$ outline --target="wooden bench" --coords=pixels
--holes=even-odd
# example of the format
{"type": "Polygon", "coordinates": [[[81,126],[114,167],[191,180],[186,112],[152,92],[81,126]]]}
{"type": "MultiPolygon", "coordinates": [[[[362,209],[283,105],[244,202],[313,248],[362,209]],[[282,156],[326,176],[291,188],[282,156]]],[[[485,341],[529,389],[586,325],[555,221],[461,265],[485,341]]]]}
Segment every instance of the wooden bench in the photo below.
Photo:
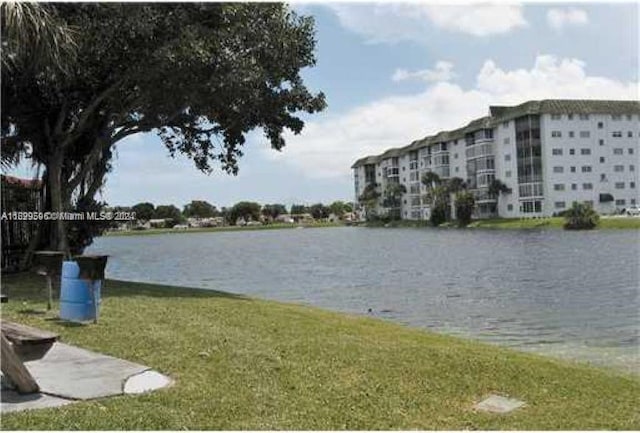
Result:
{"type": "Polygon", "coordinates": [[[38,392],[39,388],[36,382],[26,368],[23,362],[42,358],[57,340],[59,336],[53,333],[24,325],[3,320],[0,322],[1,338],[1,354],[2,360],[1,365],[3,374],[13,383],[17,386],[19,392],[24,393],[38,392]]]}

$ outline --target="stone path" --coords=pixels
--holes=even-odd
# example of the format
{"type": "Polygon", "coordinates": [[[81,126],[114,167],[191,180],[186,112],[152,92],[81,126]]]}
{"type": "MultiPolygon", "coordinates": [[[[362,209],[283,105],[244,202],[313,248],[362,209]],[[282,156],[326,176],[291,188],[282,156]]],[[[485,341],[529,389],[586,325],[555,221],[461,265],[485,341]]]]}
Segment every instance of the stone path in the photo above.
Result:
{"type": "Polygon", "coordinates": [[[79,401],[125,394],[134,394],[146,392],[165,387],[171,384],[171,379],[142,365],[57,342],[42,359],[24,363],[40,386],[40,393],[34,394],[22,395],[11,389],[7,389],[3,381],[0,399],[1,413],[31,409],[59,406],[79,401]]]}

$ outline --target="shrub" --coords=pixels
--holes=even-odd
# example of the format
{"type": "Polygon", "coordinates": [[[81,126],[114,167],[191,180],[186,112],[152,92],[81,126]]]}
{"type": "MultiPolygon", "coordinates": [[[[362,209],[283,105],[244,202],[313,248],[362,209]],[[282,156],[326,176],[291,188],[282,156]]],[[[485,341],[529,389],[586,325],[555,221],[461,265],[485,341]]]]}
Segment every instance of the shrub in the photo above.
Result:
{"type": "Polygon", "coordinates": [[[443,201],[436,201],[431,211],[430,217],[430,221],[431,225],[435,227],[438,226],[447,220],[447,203],[443,201]]]}
{"type": "Polygon", "coordinates": [[[471,217],[473,213],[475,202],[473,194],[467,191],[461,191],[456,194],[455,199],[456,218],[460,227],[464,227],[468,225],[471,221],[471,217]]]}
{"type": "Polygon", "coordinates": [[[595,228],[599,221],[599,215],[592,208],[592,207],[586,204],[574,201],[571,208],[566,211],[564,227],[566,229],[581,230],[586,230],[595,228]]]}

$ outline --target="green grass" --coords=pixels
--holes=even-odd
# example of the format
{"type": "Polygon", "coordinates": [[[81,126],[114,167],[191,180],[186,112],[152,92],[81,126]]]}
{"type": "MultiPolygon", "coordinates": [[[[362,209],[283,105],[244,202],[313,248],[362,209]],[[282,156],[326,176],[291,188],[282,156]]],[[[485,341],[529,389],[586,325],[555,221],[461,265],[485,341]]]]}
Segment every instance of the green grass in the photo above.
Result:
{"type": "Polygon", "coordinates": [[[20,275],[4,277],[2,290],[10,294],[9,304],[3,304],[3,317],[60,333],[62,341],[150,366],[176,380],[174,386],[140,396],[125,396],[77,403],[65,407],[2,415],[3,430],[133,430],[300,429],[305,430],[418,429],[589,430],[640,429],[640,377],[430,333],[366,317],[344,315],[309,307],[258,300],[225,293],[108,280],[99,325],[73,326],[32,312],[45,308],[44,279],[20,275]],[[506,416],[473,412],[470,406],[493,392],[525,400],[528,406],[506,416]]]}
{"type": "Polygon", "coordinates": [[[277,223],[257,226],[234,226],[212,227],[181,229],[164,228],[160,229],[137,230],[125,231],[115,231],[105,232],[104,236],[131,236],[152,235],[172,233],[177,234],[191,233],[214,232],[243,231],[265,230],[286,229],[292,229],[300,227],[309,228],[332,227],[343,226],[343,223],[316,222],[314,223],[300,225],[296,224],[277,223]]]}
{"type": "MultiPolygon", "coordinates": [[[[550,217],[552,218],[532,219],[515,219],[501,218],[481,220],[474,221],[469,227],[474,228],[509,229],[521,229],[544,228],[563,229],[564,218],[560,217],[550,217]]],[[[598,225],[596,229],[640,229],[640,218],[624,217],[602,217],[601,215],[598,225]]]]}

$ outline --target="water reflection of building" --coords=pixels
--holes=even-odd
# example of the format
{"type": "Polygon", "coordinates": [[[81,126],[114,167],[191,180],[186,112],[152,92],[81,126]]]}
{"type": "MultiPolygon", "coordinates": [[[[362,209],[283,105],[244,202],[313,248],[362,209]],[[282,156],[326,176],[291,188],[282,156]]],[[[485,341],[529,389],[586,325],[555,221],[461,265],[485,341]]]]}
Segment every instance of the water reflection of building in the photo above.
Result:
{"type": "Polygon", "coordinates": [[[499,216],[503,217],[550,216],[568,209],[574,201],[590,203],[600,214],[613,213],[640,203],[638,167],[640,147],[640,101],[566,100],[527,101],[517,106],[489,106],[489,116],[474,120],[462,128],[441,132],[415,141],[404,147],[391,149],[381,154],[358,159],[353,165],[356,202],[368,185],[375,185],[380,196],[374,210],[381,215],[389,212],[383,205],[384,191],[390,183],[401,183],[406,189],[401,201],[401,215],[403,219],[428,219],[430,211],[425,186],[421,181],[425,173],[432,172],[444,180],[456,177],[463,180],[476,199],[476,217],[499,216]],[[491,186],[497,178],[507,187],[498,193],[491,186]]]}

